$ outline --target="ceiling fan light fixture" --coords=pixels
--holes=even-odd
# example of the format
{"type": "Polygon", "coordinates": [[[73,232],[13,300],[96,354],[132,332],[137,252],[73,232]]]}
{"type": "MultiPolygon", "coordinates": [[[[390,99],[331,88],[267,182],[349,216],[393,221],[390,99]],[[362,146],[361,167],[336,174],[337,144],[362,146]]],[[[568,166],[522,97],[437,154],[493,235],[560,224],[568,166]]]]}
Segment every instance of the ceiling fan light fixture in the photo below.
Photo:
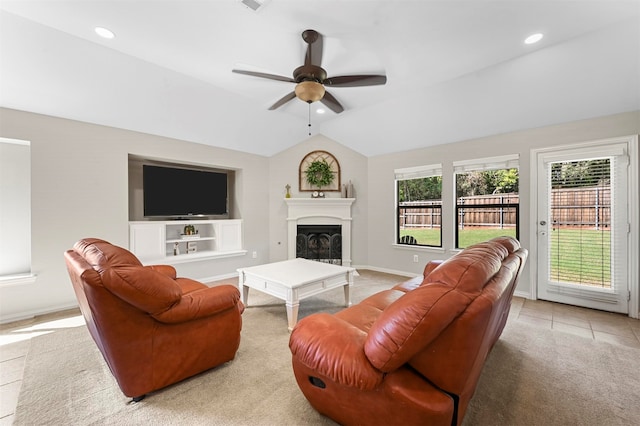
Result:
{"type": "Polygon", "coordinates": [[[305,102],[310,103],[318,101],[323,98],[325,93],[325,89],[323,85],[315,81],[302,81],[296,85],[295,89],[295,93],[296,97],[305,102]]]}

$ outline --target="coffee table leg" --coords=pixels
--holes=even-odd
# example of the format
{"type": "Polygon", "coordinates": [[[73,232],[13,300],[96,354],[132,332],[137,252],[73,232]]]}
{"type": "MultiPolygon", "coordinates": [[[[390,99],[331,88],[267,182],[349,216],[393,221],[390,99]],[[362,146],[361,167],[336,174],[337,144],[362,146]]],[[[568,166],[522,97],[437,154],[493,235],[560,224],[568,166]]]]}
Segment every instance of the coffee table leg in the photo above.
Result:
{"type": "Polygon", "coordinates": [[[242,301],[245,306],[248,306],[248,301],[249,287],[245,285],[242,285],[242,301]]]}
{"type": "Polygon", "coordinates": [[[290,333],[296,324],[298,315],[299,306],[299,302],[292,302],[286,301],[286,308],[288,324],[288,329],[290,333]]]}
{"type": "Polygon", "coordinates": [[[241,301],[245,306],[248,306],[248,299],[249,287],[245,284],[246,280],[246,276],[244,272],[242,270],[239,274],[238,280],[238,284],[240,293],[241,301]]]}
{"type": "Polygon", "coordinates": [[[346,283],[343,287],[344,291],[345,302],[345,306],[348,307],[352,305],[350,295],[350,286],[347,284],[346,283]]]}
{"type": "Polygon", "coordinates": [[[350,306],[352,305],[350,291],[350,289],[353,283],[353,275],[350,271],[348,274],[347,272],[348,283],[343,286],[345,299],[345,306],[349,307],[350,306]]]}

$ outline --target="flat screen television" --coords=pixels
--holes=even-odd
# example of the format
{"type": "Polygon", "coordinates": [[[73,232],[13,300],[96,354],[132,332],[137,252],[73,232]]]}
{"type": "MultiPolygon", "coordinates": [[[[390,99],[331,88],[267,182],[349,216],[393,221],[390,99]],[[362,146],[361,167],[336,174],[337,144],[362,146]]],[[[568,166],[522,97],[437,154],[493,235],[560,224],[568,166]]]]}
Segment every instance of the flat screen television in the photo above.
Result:
{"type": "Polygon", "coordinates": [[[144,216],[149,217],[186,218],[191,217],[220,216],[228,214],[228,177],[227,173],[182,168],[147,165],[143,165],[143,200],[144,216]]]}

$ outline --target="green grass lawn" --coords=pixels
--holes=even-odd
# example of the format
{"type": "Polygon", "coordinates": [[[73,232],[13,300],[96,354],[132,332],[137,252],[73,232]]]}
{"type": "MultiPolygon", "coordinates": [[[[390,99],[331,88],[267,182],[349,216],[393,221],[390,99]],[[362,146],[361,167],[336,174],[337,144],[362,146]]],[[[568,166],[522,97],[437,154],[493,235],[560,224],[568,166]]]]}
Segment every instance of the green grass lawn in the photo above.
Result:
{"type": "MultiPolygon", "coordinates": [[[[558,282],[578,283],[588,285],[609,288],[611,283],[610,231],[605,231],[578,229],[561,229],[552,231],[550,246],[550,280],[558,282]]],[[[468,228],[459,231],[460,247],[467,247],[476,243],[489,240],[495,237],[508,235],[515,238],[515,228],[504,229],[492,228],[468,228]]],[[[431,229],[409,229],[401,230],[400,236],[411,235],[422,245],[441,246],[440,229],[435,228],[431,229]]]]}
{"type": "Polygon", "coordinates": [[[577,229],[560,229],[551,231],[550,252],[550,280],[557,282],[566,282],[600,286],[606,288],[610,288],[611,280],[610,231],[605,231],[577,229]]]}
{"type": "MultiPolygon", "coordinates": [[[[471,228],[461,230],[459,234],[460,240],[460,247],[463,248],[479,242],[486,241],[499,236],[511,236],[515,238],[516,235],[515,228],[502,229],[494,228],[471,228]]],[[[440,228],[433,228],[431,229],[406,229],[400,231],[400,236],[410,235],[417,239],[418,244],[425,245],[440,246],[440,228]]]]}

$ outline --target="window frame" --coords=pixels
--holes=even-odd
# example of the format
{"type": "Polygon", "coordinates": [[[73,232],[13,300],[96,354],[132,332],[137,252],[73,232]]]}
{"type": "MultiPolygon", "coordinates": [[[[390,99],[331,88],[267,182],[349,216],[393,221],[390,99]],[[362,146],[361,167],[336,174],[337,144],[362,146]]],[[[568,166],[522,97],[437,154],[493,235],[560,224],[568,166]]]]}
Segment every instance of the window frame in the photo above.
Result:
{"type": "MultiPolygon", "coordinates": [[[[434,205],[429,203],[413,205],[409,207],[400,205],[399,196],[399,186],[401,181],[427,178],[434,177],[440,177],[442,180],[442,164],[427,165],[394,170],[395,178],[394,184],[396,217],[395,236],[395,244],[404,247],[437,248],[443,248],[442,205],[442,187],[440,188],[441,196],[439,201],[439,205],[434,205]],[[413,209],[418,208],[425,208],[435,210],[439,210],[440,219],[439,230],[439,245],[411,243],[411,242],[402,241],[402,236],[400,235],[401,215],[401,210],[409,208],[413,209]]],[[[433,211],[432,213],[432,221],[433,219],[433,211]]]]}
{"type": "Polygon", "coordinates": [[[454,246],[456,250],[461,250],[465,248],[460,246],[461,214],[461,210],[476,209],[515,209],[515,238],[519,240],[520,236],[520,191],[518,191],[518,203],[503,203],[493,204],[487,203],[471,204],[460,204],[458,194],[458,175],[473,172],[479,172],[501,170],[518,169],[518,187],[520,183],[519,164],[519,154],[510,154],[501,156],[481,158],[476,159],[453,162],[453,188],[454,212],[455,216],[454,221],[454,246]]]}

